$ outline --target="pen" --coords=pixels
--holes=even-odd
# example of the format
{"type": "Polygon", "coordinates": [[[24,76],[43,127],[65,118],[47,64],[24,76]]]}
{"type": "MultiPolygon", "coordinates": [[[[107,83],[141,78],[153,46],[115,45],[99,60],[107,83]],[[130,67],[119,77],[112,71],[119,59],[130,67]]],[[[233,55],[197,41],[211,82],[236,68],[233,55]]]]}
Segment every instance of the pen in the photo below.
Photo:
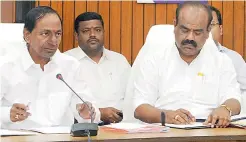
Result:
{"type": "MultiPolygon", "coordinates": [[[[30,107],[31,102],[28,102],[27,106],[26,104],[27,110],[30,110],[29,109],[29,105],[30,107]]],[[[29,111],[27,111],[27,112],[28,112],[29,111]]]]}
{"type": "Polygon", "coordinates": [[[25,106],[29,107],[31,103],[32,102],[27,102],[29,103],[25,106]]]}
{"type": "Polygon", "coordinates": [[[165,126],[165,113],[163,112],[161,112],[161,122],[162,126],[165,126]]]}

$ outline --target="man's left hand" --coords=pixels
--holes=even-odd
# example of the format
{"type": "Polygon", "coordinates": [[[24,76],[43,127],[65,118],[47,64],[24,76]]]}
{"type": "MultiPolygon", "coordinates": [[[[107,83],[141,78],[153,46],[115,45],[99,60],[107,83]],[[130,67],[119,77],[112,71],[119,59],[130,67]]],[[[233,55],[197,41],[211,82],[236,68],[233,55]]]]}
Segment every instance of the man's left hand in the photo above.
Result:
{"type": "Polygon", "coordinates": [[[95,109],[90,102],[85,102],[88,104],[89,108],[87,106],[85,103],[81,104],[77,104],[76,107],[78,111],[80,116],[84,119],[91,119],[91,116],[93,121],[95,119],[95,115],[96,115],[95,109]]]}
{"type": "Polygon", "coordinates": [[[223,128],[227,127],[230,123],[230,112],[225,108],[221,106],[222,107],[219,107],[213,110],[211,114],[209,115],[207,119],[204,123],[204,124],[209,125],[207,124],[211,123],[211,126],[213,129],[216,124],[216,128],[223,128]]]}

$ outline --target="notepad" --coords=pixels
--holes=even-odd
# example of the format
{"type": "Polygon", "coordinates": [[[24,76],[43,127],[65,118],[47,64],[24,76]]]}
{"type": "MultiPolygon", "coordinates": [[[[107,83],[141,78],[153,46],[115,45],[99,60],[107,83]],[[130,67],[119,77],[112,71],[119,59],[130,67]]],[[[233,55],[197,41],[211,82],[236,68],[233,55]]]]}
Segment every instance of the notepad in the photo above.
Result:
{"type": "Polygon", "coordinates": [[[0,135],[3,136],[14,136],[29,135],[36,135],[38,134],[34,132],[24,131],[13,130],[1,129],[0,131],[0,135]]]}
{"type": "Polygon", "coordinates": [[[24,130],[27,130],[37,132],[45,134],[69,134],[71,130],[71,127],[41,127],[39,128],[29,128],[24,130]]]}
{"type": "Polygon", "coordinates": [[[212,126],[206,125],[205,125],[201,122],[195,122],[191,124],[182,125],[176,124],[167,124],[165,125],[172,128],[185,129],[198,129],[205,128],[209,128],[212,126]]]}

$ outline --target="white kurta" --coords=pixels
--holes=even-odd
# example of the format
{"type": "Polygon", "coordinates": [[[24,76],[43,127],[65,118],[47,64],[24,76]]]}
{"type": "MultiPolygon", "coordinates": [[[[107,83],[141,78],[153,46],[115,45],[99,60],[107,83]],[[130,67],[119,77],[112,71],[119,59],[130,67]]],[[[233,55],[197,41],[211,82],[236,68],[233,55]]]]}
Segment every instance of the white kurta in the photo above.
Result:
{"type": "Polygon", "coordinates": [[[99,63],[94,62],[90,57],[88,57],[80,47],[78,47],[73,49],[66,52],[65,53],[74,57],[80,62],[80,69],[78,75],[75,77],[80,80],[84,80],[89,86],[92,89],[93,95],[96,99],[96,104],[99,108],[112,107],[113,107],[117,109],[122,110],[122,104],[124,99],[127,82],[128,80],[128,76],[131,68],[128,62],[124,56],[118,53],[109,50],[105,48],[103,50],[103,54],[99,62],[99,63]]]}
{"type": "Polygon", "coordinates": [[[197,58],[189,65],[181,59],[177,48],[174,44],[163,53],[159,52],[148,56],[144,60],[140,65],[140,70],[134,82],[134,106],[133,111],[141,104],[149,104],[160,109],[175,110],[181,108],[188,110],[197,118],[206,118],[211,112],[215,108],[228,99],[233,98],[241,101],[241,97],[239,85],[236,79],[236,73],[233,65],[230,59],[226,55],[214,50],[214,47],[204,46],[197,58]]]}
{"type": "MultiPolygon", "coordinates": [[[[80,122],[90,122],[89,120],[85,120],[80,117],[75,107],[77,103],[82,103],[67,87],[64,83],[57,79],[56,78],[56,74],[61,73],[63,77],[84,99],[93,103],[94,100],[87,85],[83,81],[77,80],[75,78],[79,63],[73,58],[61,53],[58,50],[55,54],[51,59],[44,67],[44,71],[41,69],[39,64],[35,64],[30,55],[27,49],[28,48],[24,48],[16,59],[8,62],[2,65],[0,69],[1,71],[1,122],[3,128],[8,128],[19,129],[31,127],[52,126],[57,125],[66,126],[70,126],[74,122],[74,117],[80,122]],[[10,119],[10,109],[14,103],[29,104],[29,111],[32,115],[25,120],[20,122],[13,123],[10,119]]],[[[98,109],[96,109],[96,122],[100,122],[100,113],[98,109]]]]}

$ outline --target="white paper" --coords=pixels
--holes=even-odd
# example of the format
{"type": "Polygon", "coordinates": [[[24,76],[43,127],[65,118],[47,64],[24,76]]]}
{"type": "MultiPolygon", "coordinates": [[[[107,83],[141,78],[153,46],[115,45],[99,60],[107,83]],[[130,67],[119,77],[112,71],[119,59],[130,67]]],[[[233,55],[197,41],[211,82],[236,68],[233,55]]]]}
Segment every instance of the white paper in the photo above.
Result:
{"type": "MultiPolygon", "coordinates": [[[[239,114],[241,115],[237,115],[231,116],[231,122],[238,121],[239,120],[246,119],[246,114],[239,114]]],[[[197,118],[199,119],[203,119],[205,122],[207,118],[197,118]]]]}
{"type": "Polygon", "coordinates": [[[105,125],[105,127],[109,127],[110,128],[124,130],[128,132],[126,133],[157,133],[166,132],[168,131],[168,127],[164,127],[159,125],[151,124],[149,124],[145,123],[147,124],[131,123],[117,123],[115,124],[105,125]]]}
{"type": "Polygon", "coordinates": [[[22,135],[37,135],[37,133],[33,132],[23,131],[13,130],[1,129],[0,131],[0,135],[3,136],[16,136],[19,135],[17,136],[22,135]]]}
{"type": "Polygon", "coordinates": [[[109,125],[104,125],[107,127],[119,129],[125,130],[134,129],[142,128],[148,126],[148,125],[136,123],[114,123],[109,125]]]}
{"type": "Polygon", "coordinates": [[[244,119],[246,119],[246,114],[239,114],[241,115],[236,115],[231,117],[231,121],[236,121],[244,119]]]}
{"type": "Polygon", "coordinates": [[[41,127],[39,128],[29,128],[25,130],[28,130],[33,131],[45,134],[69,134],[71,130],[71,127],[41,127]]]}
{"type": "Polygon", "coordinates": [[[211,126],[204,125],[202,122],[195,122],[191,124],[182,125],[174,124],[164,124],[167,126],[173,128],[187,129],[200,128],[206,128],[211,126]]]}

